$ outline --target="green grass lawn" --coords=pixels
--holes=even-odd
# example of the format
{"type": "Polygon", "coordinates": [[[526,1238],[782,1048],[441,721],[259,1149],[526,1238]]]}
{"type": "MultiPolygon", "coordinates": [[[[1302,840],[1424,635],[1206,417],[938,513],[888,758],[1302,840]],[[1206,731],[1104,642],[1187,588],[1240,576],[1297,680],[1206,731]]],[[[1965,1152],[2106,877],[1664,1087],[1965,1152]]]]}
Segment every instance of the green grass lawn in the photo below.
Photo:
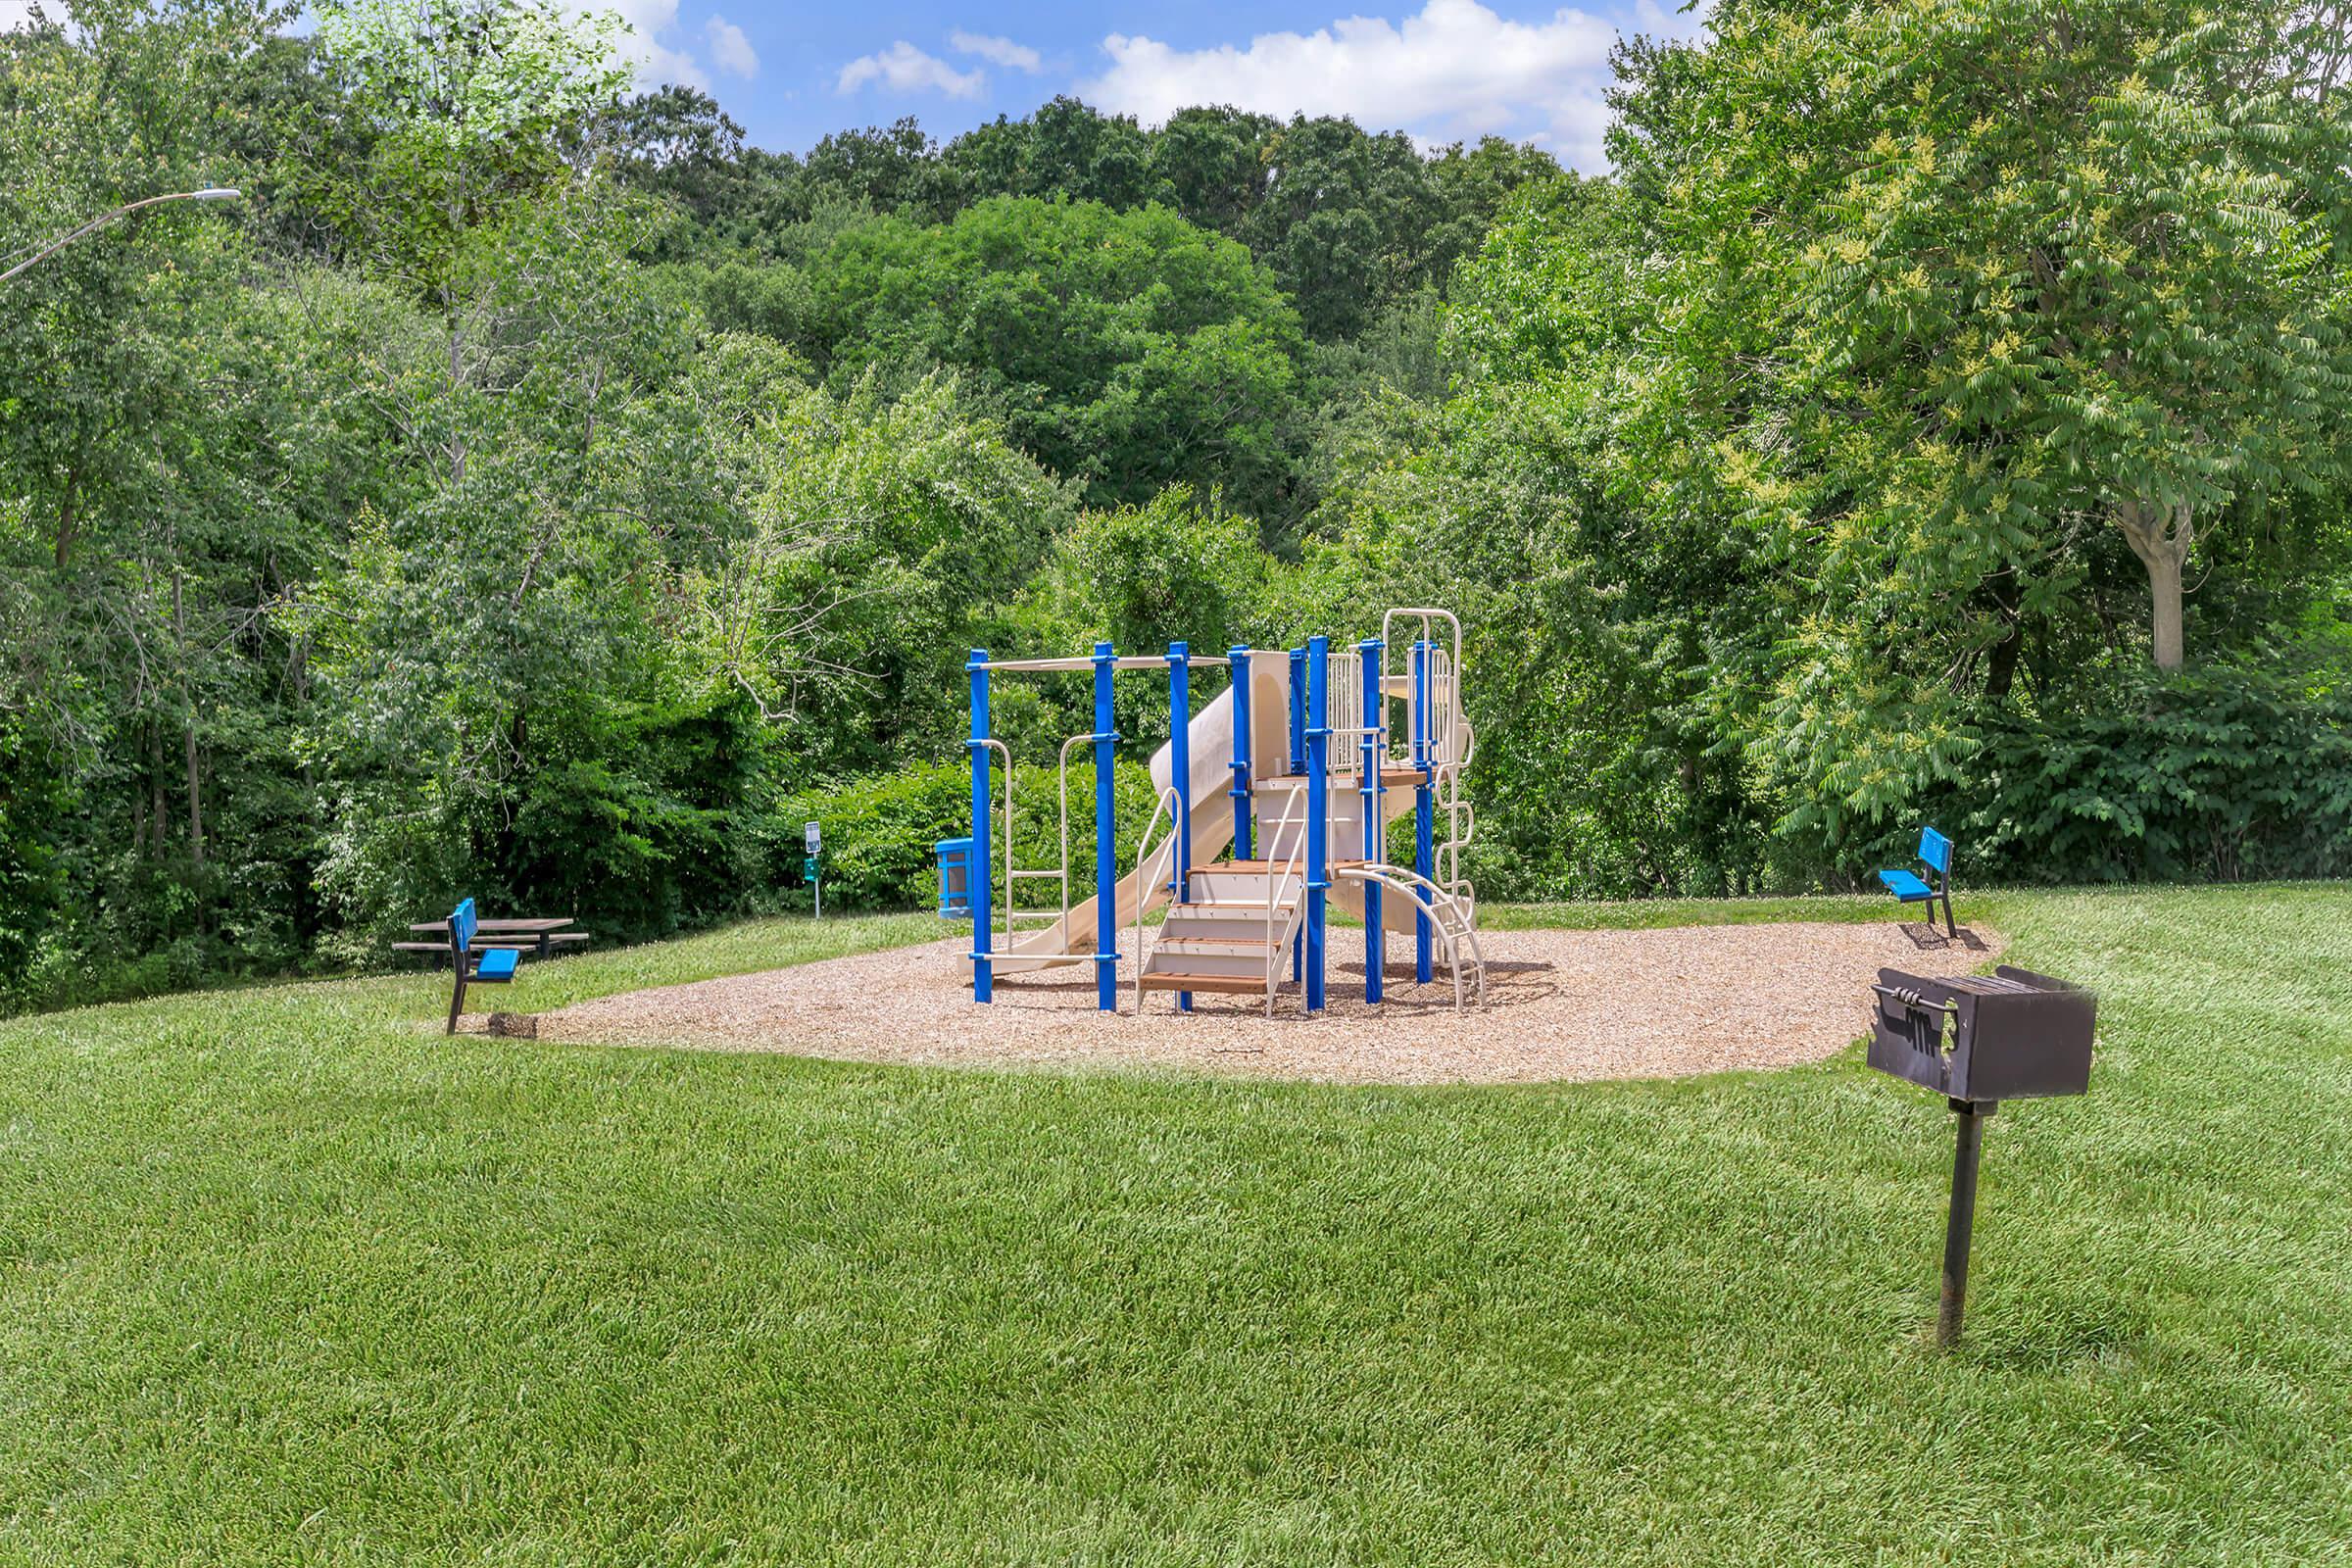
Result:
{"type": "MultiPolygon", "coordinates": [[[[13,1562],[1311,1564],[1622,1563],[2300,1563],[2352,1561],[2352,890],[2340,887],[1980,897],[1964,912],[2012,932],[2016,959],[2098,986],[2104,998],[2091,1096],[2006,1107],[1988,1129],[1969,1344],[1948,1359],[1928,1349],[1950,1124],[1938,1101],[1842,1059],[1817,1070],[1547,1090],[1367,1090],[1097,1075],[958,1073],[439,1037],[440,983],[410,977],[215,993],[0,1024],[0,1559],[13,1562]]],[[[787,921],[536,968],[503,1004],[530,1010],[580,996],[937,934],[928,916],[809,926],[787,921]]]]}

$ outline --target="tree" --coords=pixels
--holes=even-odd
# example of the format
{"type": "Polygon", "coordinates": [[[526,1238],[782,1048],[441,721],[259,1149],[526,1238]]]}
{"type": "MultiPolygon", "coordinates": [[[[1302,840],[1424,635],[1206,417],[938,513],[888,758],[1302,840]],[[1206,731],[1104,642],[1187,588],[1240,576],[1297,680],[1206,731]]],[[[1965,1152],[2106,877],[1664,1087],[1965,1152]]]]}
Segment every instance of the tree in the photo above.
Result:
{"type": "Polygon", "coordinates": [[[1205,233],[1159,207],[1121,214],[1092,203],[995,197],[933,228],[883,218],[845,228],[804,267],[810,294],[806,334],[797,344],[837,388],[847,389],[875,367],[956,367],[991,400],[1021,446],[1059,473],[1081,479],[1097,503],[1140,502],[1170,482],[1224,489],[1229,503],[1262,514],[1283,513],[1301,345],[1297,319],[1270,275],[1240,246],[1205,233]]]}
{"type": "MultiPolygon", "coordinates": [[[[496,272],[480,264],[511,223],[529,223],[537,202],[566,184],[561,145],[612,109],[627,75],[612,54],[612,18],[577,20],[546,0],[332,0],[320,9],[318,37],[348,113],[368,126],[372,143],[367,167],[348,179],[331,167],[307,181],[302,195],[344,229],[361,264],[438,313],[444,326],[449,387],[474,385],[486,374],[485,334],[470,309],[496,272]]],[[[454,472],[462,477],[466,449],[453,432],[446,452],[454,472]]]]}
{"type": "Polygon", "coordinates": [[[975,198],[991,195],[1065,196],[1127,211],[1168,195],[1152,165],[1152,137],[1130,117],[1103,115],[1075,98],[1060,95],[1017,122],[1004,117],[955,139],[942,157],[975,198]]]}
{"type": "MultiPolygon", "coordinates": [[[[7,285],[0,324],[0,563],[13,587],[0,627],[0,731],[11,770],[40,768],[41,778],[9,780],[11,834],[22,848],[32,813],[51,813],[42,862],[72,953],[172,951],[182,974],[211,961],[225,920],[242,924],[257,955],[291,950],[305,839],[301,807],[268,777],[287,735],[284,707],[255,698],[283,684],[290,651],[267,618],[271,598],[318,560],[328,479],[314,460],[332,448],[346,414],[341,379],[317,357],[325,341],[277,297],[244,287],[253,255],[233,217],[159,210],[71,246],[7,285]]],[[[243,178],[231,155],[251,89],[283,71],[270,34],[288,16],[263,7],[96,3],[0,37],[0,166],[12,171],[0,203],[0,248],[14,252],[133,198],[243,178]]],[[[363,461],[335,477],[364,488],[369,468],[363,461]]]]}
{"type": "Polygon", "coordinates": [[[1267,150],[1281,124],[1275,118],[1220,107],[1183,109],[1171,116],[1152,140],[1155,172],[1170,192],[1171,204],[1190,220],[1233,238],[1241,238],[1247,219],[1265,201],[1274,172],[1267,150]]]}
{"type": "Polygon", "coordinates": [[[1657,236],[1690,283],[1747,265],[1773,280],[1780,341],[1746,380],[1742,421],[1773,420],[1785,434],[1752,450],[1750,500],[1794,535],[1825,527],[1851,576],[1879,575],[1886,548],[1910,558],[1895,572],[1947,595],[2007,576],[2014,585],[1986,591],[2009,620],[2030,578],[2058,589],[2084,569],[2077,519],[2109,518],[2145,569],[2152,603],[2150,648],[2159,668],[2183,661],[2182,573],[2200,532],[2328,480],[2339,457],[2329,411],[2352,383],[2339,260],[2352,122],[2330,76],[2343,69],[2342,31],[2276,0],[2209,6],[2110,0],[2057,7],[2034,0],[1941,0],[1918,7],[1740,7],[1718,19],[1718,41],[1687,71],[1656,53],[1637,60],[1617,148],[1632,183],[1658,190],[1657,236]]]}
{"type": "Polygon", "coordinates": [[[829,133],[810,151],[801,172],[800,216],[805,218],[828,204],[854,205],[926,223],[948,220],[965,202],[957,172],[941,161],[937,145],[912,117],[903,117],[888,126],[829,133]]]}
{"type": "MultiPolygon", "coordinates": [[[[697,668],[755,701],[789,751],[793,784],[932,756],[949,744],[962,707],[962,659],[1033,574],[1072,506],[1064,487],[1007,442],[1000,425],[962,410],[945,378],[927,379],[894,400],[867,381],[841,395],[794,386],[770,370],[764,395],[743,406],[743,422],[728,436],[729,464],[744,475],[741,524],[691,579],[697,668]]],[[[727,362],[757,364],[760,351],[741,342],[724,350],[727,362]]]]}
{"type": "Polygon", "coordinates": [[[706,224],[743,198],[743,186],[748,178],[742,128],[709,95],[691,87],[672,85],[633,97],[607,111],[587,136],[592,147],[612,162],[612,172],[623,180],[658,191],[675,200],[689,219],[706,224]]]}

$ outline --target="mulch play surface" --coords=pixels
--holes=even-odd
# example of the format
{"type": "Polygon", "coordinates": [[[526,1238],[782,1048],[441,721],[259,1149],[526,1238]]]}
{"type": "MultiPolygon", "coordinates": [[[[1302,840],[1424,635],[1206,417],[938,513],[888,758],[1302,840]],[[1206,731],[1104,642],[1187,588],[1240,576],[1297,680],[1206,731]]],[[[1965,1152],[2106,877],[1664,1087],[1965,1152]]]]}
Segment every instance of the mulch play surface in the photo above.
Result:
{"type": "Polygon", "coordinates": [[[1923,952],[1891,923],[1708,926],[1630,931],[1486,932],[1487,1006],[1454,1013],[1450,978],[1441,963],[1435,983],[1416,986],[1392,943],[1384,1006],[1364,1003],[1361,933],[1334,929],[1329,1009],[1307,1018],[1296,990],[1285,990],[1270,1020],[1260,1000],[1201,995],[1188,1016],[1165,994],[1148,993],[1138,1015],[1130,962],[1121,963],[1120,1015],[1097,1012],[1092,964],[998,981],[993,1005],[975,1005],[959,961],[969,938],[597,999],[538,1016],[540,1040],[768,1052],[892,1063],[1189,1071],[1365,1084],[1520,1083],[1679,1075],[1807,1063],[1833,1054],[1866,1032],[1876,971],[1884,964],[1934,976],[1985,967],[2003,945],[1996,933],[1981,932],[1982,946],[1923,952]]]}

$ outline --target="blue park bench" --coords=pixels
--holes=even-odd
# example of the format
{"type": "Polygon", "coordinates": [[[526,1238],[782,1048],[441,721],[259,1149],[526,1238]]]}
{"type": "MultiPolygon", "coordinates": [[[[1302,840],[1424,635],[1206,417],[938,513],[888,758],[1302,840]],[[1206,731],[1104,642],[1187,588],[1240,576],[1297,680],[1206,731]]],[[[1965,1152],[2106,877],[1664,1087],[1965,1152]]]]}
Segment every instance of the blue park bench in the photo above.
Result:
{"type": "Polygon", "coordinates": [[[473,899],[467,898],[459,905],[448,920],[450,953],[455,981],[446,1033],[454,1034],[469,983],[512,983],[521,955],[513,947],[486,947],[475,951],[472,942],[479,925],[473,899]]]}
{"type": "Polygon", "coordinates": [[[1949,893],[1952,842],[1931,825],[1922,828],[1917,854],[1919,859],[1935,877],[1933,885],[1909,869],[1882,869],[1877,873],[1884,886],[1903,904],[1926,903],[1930,905],[1928,926],[1934,928],[1934,905],[1938,899],[1942,902],[1946,936],[1956,936],[1949,893]]]}

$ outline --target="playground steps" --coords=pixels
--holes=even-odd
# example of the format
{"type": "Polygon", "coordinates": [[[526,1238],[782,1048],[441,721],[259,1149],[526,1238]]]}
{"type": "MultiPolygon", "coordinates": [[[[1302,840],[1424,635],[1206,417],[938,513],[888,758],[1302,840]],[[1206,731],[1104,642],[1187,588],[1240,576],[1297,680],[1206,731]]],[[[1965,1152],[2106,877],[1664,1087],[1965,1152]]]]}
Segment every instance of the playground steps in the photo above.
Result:
{"type": "MultiPolygon", "coordinates": [[[[1185,905],[1203,904],[1255,908],[1262,919],[1267,896],[1268,871],[1261,865],[1221,862],[1213,865],[1193,868],[1188,872],[1185,905]]],[[[1296,903],[1302,892],[1302,873],[1292,867],[1284,902],[1277,906],[1278,917],[1282,908],[1296,903]]]]}
{"type": "MultiPolygon", "coordinates": [[[[1310,782],[1305,775],[1276,774],[1256,777],[1251,780],[1252,790],[1266,792],[1304,791],[1310,782]]],[[[1380,770],[1380,781],[1384,788],[1412,788],[1423,782],[1423,771],[1418,766],[1385,767],[1380,770]]],[[[1341,771],[1336,764],[1327,777],[1327,783],[1335,790],[1354,791],[1361,788],[1353,773],[1341,771]]]]}
{"type": "MultiPolygon", "coordinates": [[[[1267,860],[1251,858],[1223,861],[1191,868],[1187,875],[1195,876],[1228,873],[1263,878],[1270,870],[1288,869],[1299,875],[1299,867],[1271,864],[1267,860]]],[[[1335,869],[1363,866],[1373,862],[1361,859],[1336,858],[1332,862],[1335,869]]]]}
{"type": "Polygon", "coordinates": [[[1141,990],[1244,995],[1266,995],[1270,976],[1278,975],[1302,908],[1304,888],[1294,872],[1267,919],[1269,868],[1262,862],[1222,862],[1189,869],[1184,901],[1171,905],[1147,956],[1139,982],[1141,990]]]}
{"type": "Polygon", "coordinates": [[[1265,993],[1265,980],[1258,975],[1239,976],[1192,974],[1154,971],[1146,973],[1139,982],[1142,989],[1148,991],[1193,992],[1256,996],[1265,993]]]}

